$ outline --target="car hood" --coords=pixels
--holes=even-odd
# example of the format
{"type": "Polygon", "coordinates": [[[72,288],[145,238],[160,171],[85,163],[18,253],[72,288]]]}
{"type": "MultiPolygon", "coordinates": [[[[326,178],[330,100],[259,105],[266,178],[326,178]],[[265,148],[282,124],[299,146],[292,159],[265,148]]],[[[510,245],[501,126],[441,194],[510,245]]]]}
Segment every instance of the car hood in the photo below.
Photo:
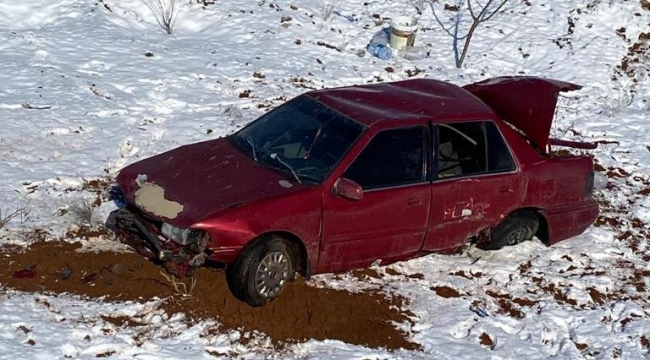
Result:
{"type": "Polygon", "coordinates": [[[520,77],[498,77],[463,86],[463,88],[476,96],[489,106],[504,120],[520,130],[540,149],[544,152],[548,147],[549,135],[559,93],[581,89],[579,85],[555,80],[524,76],[520,77]]]}
{"type": "Polygon", "coordinates": [[[234,147],[227,138],[213,140],[183,146],[129,165],[120,171],[117,180],[127,200],[149,215],[178,227],[188,227],[223,209],[244,203],[293,192],[305,187],[289,179],[281,172],[267,168],[256,163],[240,150],[234,147]]]}

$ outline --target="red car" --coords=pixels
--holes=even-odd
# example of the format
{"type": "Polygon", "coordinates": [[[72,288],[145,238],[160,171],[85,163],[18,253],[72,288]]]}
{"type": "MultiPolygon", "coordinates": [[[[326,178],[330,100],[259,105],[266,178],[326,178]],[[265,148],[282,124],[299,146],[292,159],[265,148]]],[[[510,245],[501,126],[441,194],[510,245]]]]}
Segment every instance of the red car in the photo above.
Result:
{"type": "Polygon", "coordinates": [[[121,208],[111,213],[107,223],[121,239],[149,258],[157,260],[175,275],[185,275],[205,263],[224,265],[232,294],[256,307],[277,296],[285,284],[293,280],[296,272],[304,276],[365,267],[377,261],[388,263],[436,252],[454,252],[470,240],[485,249],[497,249],[536,237],[549,245],[582,233],[596,218],[599,210],[592,196],[594,172],[590,156],[555,156],[549,153],[551,143],[586,148],[590,144],[548,139],[559,92],[581,88],[570,83],[531,77],[502,77],[461,87],[433,79],[419,79],[312,91],[299,96],[264,115],[236,133],[223,138],[183,146],[127,166],[119,174],[112,195],[121,208]]]}

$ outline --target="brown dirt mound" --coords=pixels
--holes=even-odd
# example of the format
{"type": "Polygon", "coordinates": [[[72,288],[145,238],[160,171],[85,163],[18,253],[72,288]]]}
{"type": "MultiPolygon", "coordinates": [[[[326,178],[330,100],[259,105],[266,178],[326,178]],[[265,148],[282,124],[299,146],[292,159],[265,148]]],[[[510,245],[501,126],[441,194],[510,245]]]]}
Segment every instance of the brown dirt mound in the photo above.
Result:
{"type": "MultiPolygon", "coordinates": [[[[26,249],[13,247],[0,248],[0,283],[10,288],[33,292],[71,293],[94,298],[103,297],[108,300],[124,300],[147,301],[157,297],[166,299],[161,307],[169,313],[184,312],[195,320],[202,318],[215,318],[227,328],[242,328],[246,330],[256,330],[266,334],[277,344],[310,339],[336,339],[349,343],[375,347],[416,349],[417,345],[404,339],[404,334],[393,326],[391,322],[402,323],[409,320],[407,312],[399,312],[404,300],[398,297],[389,298],[378,292],[352,293],[330,289],[311,287],[299,279],[285,289],[278,299],[262,308],[253,308],[235,299],[229,292],[224,273],[208,268],[201,268],[195,274],[196,285],[191,292],[191,297],[183,297],[161,272],[162,268],[151,263],[133,253],[100,252],[92,253],[75,251],[82,245],[62,242],[39,242],[26,249]]],[[[128,327],[129,321],[122,323],[128,327]]]]}
{"type": "Polygon", "coordinates": [[[435,291],[438,296],[445,298],[457,298],[461,296],[460,292],[457,290],[448,286],[441,286],[439,287],[431,287],[431,290],[435,291]]]}

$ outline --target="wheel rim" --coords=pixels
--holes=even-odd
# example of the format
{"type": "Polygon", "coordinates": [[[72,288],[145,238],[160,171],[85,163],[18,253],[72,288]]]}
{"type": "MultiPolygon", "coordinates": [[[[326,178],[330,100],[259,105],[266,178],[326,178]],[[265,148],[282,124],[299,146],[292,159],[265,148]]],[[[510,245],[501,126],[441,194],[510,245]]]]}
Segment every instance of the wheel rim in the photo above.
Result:
{"type": "Polygon", "coordinates": [[[527,228],[523,227],[521,227],[511,232],[506,238],[506,244],[511,245],[515,245],[525,240],[529,232],[527,228]]]}
{"type": "Polygon", "coordinates": [[[278,295],[278,294],[284,285],[290,278],[290,261],[288,256],[285,252],[279,251],[274,251],[268,253],[261,261],[257,268],[255,278],[255,286],[258,293],[265,298],[272,298],[278,295]]]}

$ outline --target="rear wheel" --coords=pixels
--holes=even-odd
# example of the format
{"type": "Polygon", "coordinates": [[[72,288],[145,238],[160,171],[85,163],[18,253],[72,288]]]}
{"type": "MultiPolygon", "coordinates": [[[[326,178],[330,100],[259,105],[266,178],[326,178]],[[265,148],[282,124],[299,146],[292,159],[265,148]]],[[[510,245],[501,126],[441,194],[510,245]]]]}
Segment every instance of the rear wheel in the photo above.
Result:
{"type": "Polygon", "coordinates": [[[235,263],[228,266],[226,273],[229,287],[232,293],[240,300],[245,302],[254,307],[261,306],[278,296],[286,283],[292,281],[295,276],[295,264],[289,242],[281,237],[277,236],[259,240],[245,249],[235,263]]]}
{"type": "Polygon", "coordinates": [[[491,231],[491,239],[488,243],[479,244],[479,248],[486,250],[497,250],[507,246],[512,246],[531,239],[537,232],[539,226],[539,222],[535,212],[528,210],[520,211],[509,216],[505,219],[491,231]]]}

